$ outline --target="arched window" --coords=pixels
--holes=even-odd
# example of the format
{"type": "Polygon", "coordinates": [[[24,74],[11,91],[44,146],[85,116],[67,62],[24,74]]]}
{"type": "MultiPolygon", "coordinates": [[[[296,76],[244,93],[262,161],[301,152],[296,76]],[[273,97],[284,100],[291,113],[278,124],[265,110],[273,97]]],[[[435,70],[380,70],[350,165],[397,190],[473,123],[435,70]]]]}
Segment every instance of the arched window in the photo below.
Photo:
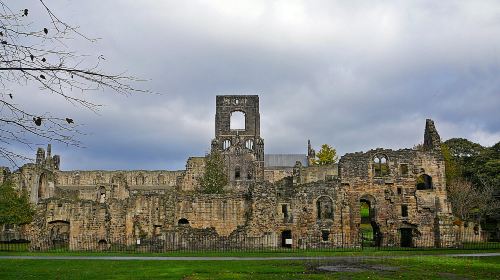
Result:
{"type": "Polygon", "coordinates": [[[80,176],[81,175],[77,174],[73,177],[73,185],[79,185],[80,183],[80,176]]]}
{"type": "Polygon", "coordinates": [[[326,196],[320,196],[322,197],[318,198],[316,203],[317,209],[317,218],[318,220],[329,219],[333,219],[333,203],[332,199],[326,196]]]}
{"type": "Polygon", "coordinates": [[[233,130],[245,130],[245,113],[244,113],[240,111],[235,111],[231,113],[230,124],[230,129],[233,130]]]}
{"type": "Polygon", "coordinates": [[[246,140],[245,145],[246,148],[252,150],[253,150],[254,143],[253,140],[249,139],[250,140],[246,140]]]}
{"type": "Polygon", "coordinates": [[[166,177],[162,174],[161,173],[158,177],[158,184],[160,185],[164,185],[166,183],[165,178],[166,177]]]}
{"type": "Polygon", "coordinates": [[[39,180],[38,193],[38,198],[41,199],[46,198],[47,190],[47,177],[46,173],[42,173],[40,176],[39,180]]]}
{"type": "Polygon", "coordinates": [[[145,179],[143,175],[141,174],[139,174],[135,179],[136,186],[137,185],[144,185],[145,181],[145,179]]]}
{"type": "Polygon", "coordinates": [[[373,160],[373,173],[375,177],[381,177],[388,176],[389,174],[389,169],[387,157],[384,155],[376,155],[373,160]]]}
{"type": "Polygon", "coordinates": [[[416,186],[417,190],[428,190],[433,189],[432,178],[432,177],[426,174],[421,174],[417,179],[417,181],[416,186]]]}
{"type": "Polygon", "coordinates": [[[99,189],[99,202],[101,203],[105,203],[106,199],[106,191],[105,187],[101,186],[99,189]]]}
{"type": "Polygon", "coordinates": [[[235,180],[239,180],[241,177],[241,168],[238,166],[236,166],[235,169],[235,176],[234,174],[235,180]]]}
{"type": "Polygon", "coordinates": [[[223,141],[223,148],[224,150],[229,148],[231,145],[231,140],[227,139],[223,141]]]}
{"type": "Polygon", "coordinates": [[[178,225],[189,225],[189,222],[186,218],[182,218],[178,220],[178,225]]]}

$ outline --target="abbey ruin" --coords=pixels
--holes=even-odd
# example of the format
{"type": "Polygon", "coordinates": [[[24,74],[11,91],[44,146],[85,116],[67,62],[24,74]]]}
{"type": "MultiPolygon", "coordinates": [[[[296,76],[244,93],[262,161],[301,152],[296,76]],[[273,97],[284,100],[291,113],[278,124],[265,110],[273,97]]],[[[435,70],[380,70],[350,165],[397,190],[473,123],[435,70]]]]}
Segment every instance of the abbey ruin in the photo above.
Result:
{"type": "Polygon", "coordinates": [[[432,120],[426,120],[423,145],[410,149],[394,150],[379,148],[364,152],[348,153],[341,157],[337,165],[312,165],[315,153],[310,144],[305,155],[266,155],[260,129],[259,97],[255,95],[226,95],[216,97],[215,137],[211,142],[211,149],[219,151],[223,156],[229,182],[223,194],[207,194],[200,191],[199,181],[205,169],[204,157],[189,157],[185,170],[175,171],[160,170],[102,171],[64,171],[59,169],[64,159],[52,154],[50,144],[46,150],[39,148],[34,163],[27,164],[11,173],[5,167],[0,175],[0,181],[10,178],[18,188],[28,191],[32,203],[36,205],[36,214],[33,223],[25,227],[23,234],[31,241],[31,247],[36,250],[50,245],[46,240],[69,243],[70,249],[106,247],[119,241],[125,246],[144,246],[153,244],[168,249],[183,246],[210,246],[210,242],[223,241],[227,246],[248,248],[266,246],[304,248],[355,246],[360,245],[361,203],[369,205],[369,220],[377,245],[392,246],[419,246],[424,237],[433,240],[431,246],[442,247],[451,246],[453,221],[445,187],[445,164],[441,153],[440,138],[432,120]],[[234,129],[230,126],[232,114],[243,114],[244,128],[234,129]]]}

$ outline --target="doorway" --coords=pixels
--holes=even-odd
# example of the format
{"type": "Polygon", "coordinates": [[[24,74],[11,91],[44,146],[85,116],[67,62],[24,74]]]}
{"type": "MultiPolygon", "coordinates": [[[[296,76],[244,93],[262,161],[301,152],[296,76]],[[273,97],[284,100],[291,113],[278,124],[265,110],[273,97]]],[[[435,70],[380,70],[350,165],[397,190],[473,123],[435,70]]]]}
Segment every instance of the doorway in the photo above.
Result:
{"type": "Polygon", "coordinates": [[[292,248],[292,234],[291,230],[284,230],[281,235],[282,247],[285,248],[292,248]]]}
{"type": "Polygon", "coordinates": [[[400,246],[403,247],[412,247],[412,229],[410,228],[401,228],[400,231],[400,246]]]}
{"type": "Polygon", "coordinates": [[[360,214],[361,218],[360,227],[360,232],[361,240],[363,244],[361,245],[368,247],[377,247],[381,245],[382,238],[379,227],[375,220],[375,213],[373,205],[371,200],[362,198],[360,201],[360,214]]]}

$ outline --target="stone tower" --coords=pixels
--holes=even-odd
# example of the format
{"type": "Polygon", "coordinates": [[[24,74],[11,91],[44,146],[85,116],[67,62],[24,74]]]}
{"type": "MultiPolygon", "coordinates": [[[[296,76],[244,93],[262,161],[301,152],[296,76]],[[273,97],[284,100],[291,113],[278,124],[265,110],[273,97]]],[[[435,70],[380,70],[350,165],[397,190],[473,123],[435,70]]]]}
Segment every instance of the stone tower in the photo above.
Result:
{"type": "Polygon", "coordinates": [[[424,140],[423,147],[427,150],[435,150],[440,151],[441,149],[441,142],[440,137],[435,127],[434,122],[434,121],[430,119],[426,119],[426,123],[424,135],[424,140]]]}
{"type": "Polygon", "coordinates": [[[212,150],[219,150],[223,155],[230,185],[234,188],[244,190],[252,182],[259,182],[264,180],[264,142],[260,135],[260,126],[259,97],[256,95],[223,95],[216,97],[215,138],[212,142],[212,150]]]}

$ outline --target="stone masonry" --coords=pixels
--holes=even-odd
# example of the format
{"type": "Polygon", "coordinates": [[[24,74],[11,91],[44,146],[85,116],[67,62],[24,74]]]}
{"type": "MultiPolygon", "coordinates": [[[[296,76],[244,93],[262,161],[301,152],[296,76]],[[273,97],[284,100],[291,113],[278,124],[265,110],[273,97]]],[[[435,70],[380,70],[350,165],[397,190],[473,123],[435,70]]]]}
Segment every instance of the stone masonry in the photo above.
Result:
{"type": "Polygon", "coordinates": [[[191,157],[187,160],[186,169],[178,171],[157,170],[79,171],[60,171],[61,160],[58,155],[51,156],[51,146],[38,149],[35,163],[25,165],[11,174],[7,168],[0,168],[0,181],[11,178],[19,189],[26,190],[37,210],[34,222],[23,229],[25,238],[30,240],[33,249],[43,249],[60,244],[69,244],[70,249],[97,249],[112,246],[143,246],[148,249],[208,248],[215,245],[238,248],[273,247],[317,248],[322,247],[360,246],[361,203],[368,203],[370,211],[369,218],[377,245],[392,246],[452,246],[453,220],[446,192],[444,159],[441,154],[440,138],[432,120],[426,120],[423,145],[412,149],[393,150],[379,148],[365,152],[349,153],[341,157],[338,164],[323,166],[311,165],[315,152],[308,143],[307,160],[287,166],[264,166],[264,142],[260,134],[259,96],[254,95],[226,95],[216,97],[215,136],[211,143],[211,149],[222,153],[229,182],[223,194],[205,194],[200,192],[199,179],[204,173],[204,157],[191,157]],[[231,129],[232,115],[237,113],[244,115],[244,128],[231,129]]]}

